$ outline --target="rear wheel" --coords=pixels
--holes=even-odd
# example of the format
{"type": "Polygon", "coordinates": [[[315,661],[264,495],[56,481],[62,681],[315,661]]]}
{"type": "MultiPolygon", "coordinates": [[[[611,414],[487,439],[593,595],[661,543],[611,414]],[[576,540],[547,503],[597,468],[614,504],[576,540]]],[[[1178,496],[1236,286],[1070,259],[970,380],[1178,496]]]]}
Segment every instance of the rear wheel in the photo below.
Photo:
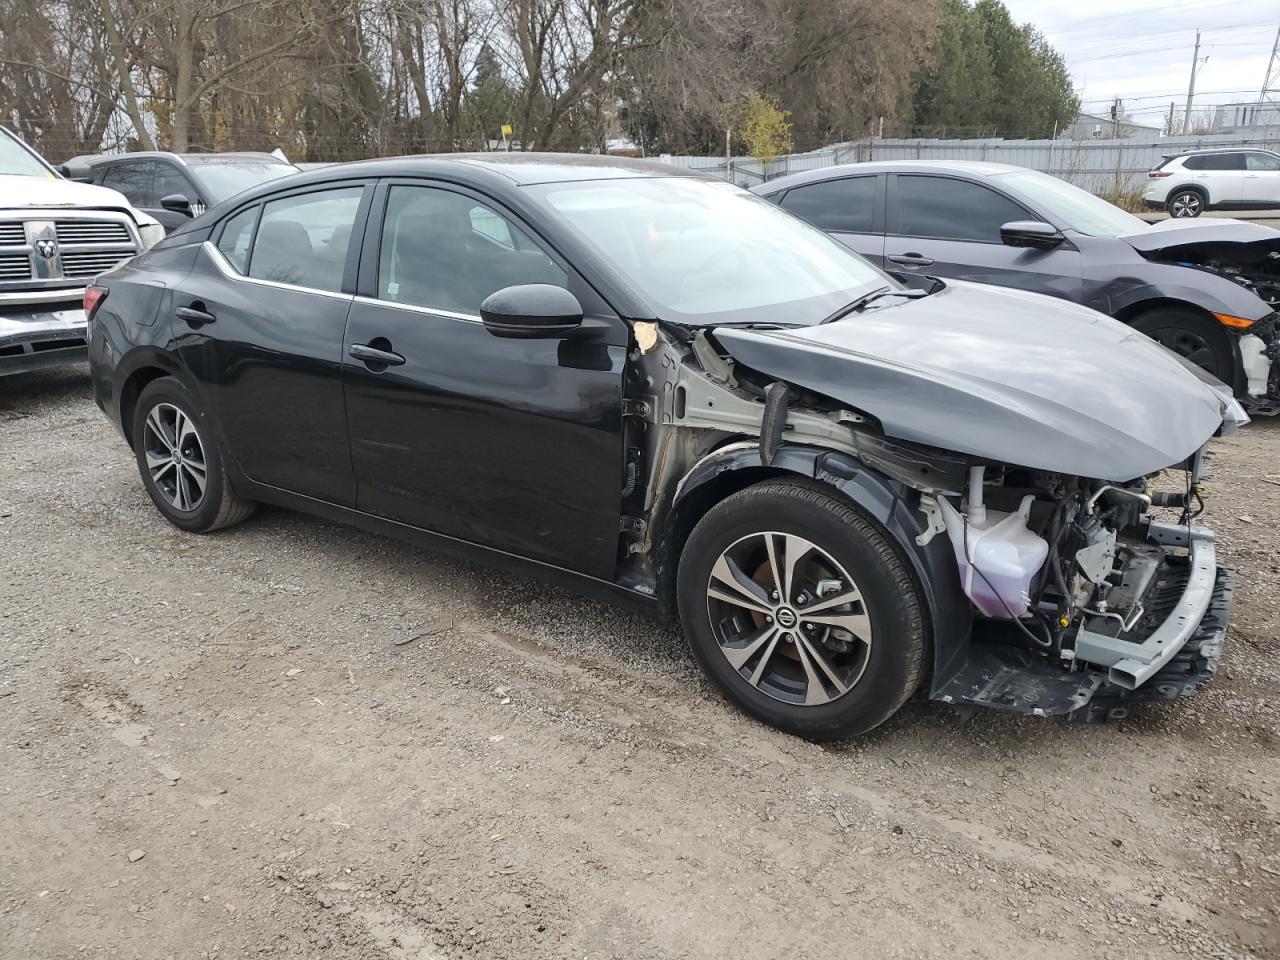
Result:
{"type": "Polygon", "coordinates": [[[1229,337],[1216,322],[1196,311],[1174,307],[1158,307],[1140,315],[1130,324],[1136,329],[1148,335],[1164,346],[1205,370],[1218,379],[1229,385],[1234,382],[1234,355],[1229,337]]]}
{"type": "Polygon", "coordinates": [[[866,732],[888,719],[919,686],[923,673],[926,630],[919,591],[906,565],[880,529],[836,493],[815,484],[773,480],[741,491],[712,508],[695,527],[681,556],[678,578],[678,603],[685,632],[699,665],[726,696],[753,716],[785,731],[813,739],[830,739],[866,732]]]}
{"type": "Polygon", "coordinates": [[[1199,217],[1204,210],[1205,204],[1205,198],[1198,190],[1190,189],[1180,189],[1169,196],[1167,203],[1167,212],[1171,218],[1190,218],[1199,217]]]}
{"type": "Polygon", "coordinates": [[[253,512],[254,503],[238,498],[232,491],[218,443],[196,400],[181,382],[171,377],[163,377],[149,383],[140,394],[135,410],[132,434],[138,467],[149,496],[162,514],[173,524],[184,530],[203,533],[233,525],[248,517],[253,512]]]}

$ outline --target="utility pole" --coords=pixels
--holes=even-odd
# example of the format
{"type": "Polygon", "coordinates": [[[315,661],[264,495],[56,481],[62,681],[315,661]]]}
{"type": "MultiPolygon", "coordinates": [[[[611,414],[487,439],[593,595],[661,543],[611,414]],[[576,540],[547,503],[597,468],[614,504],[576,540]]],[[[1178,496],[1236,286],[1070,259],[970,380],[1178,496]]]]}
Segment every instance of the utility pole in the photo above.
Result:
{"type": "Polygon", "coordinates": [[[1176,103],[1171,101],[1169,113],[1167,121],[1167,128],[1166,135],[1173,136],[1174,132],[1175,115],[1176,103]]]}
{"type": "Polygon", "coordinates": [[[1190,128],[1190,121],[1194,95],[1197,71],[1200,64],[1199,55],[1201,32],[1197,29],[1187,97],[1183,121],[1183,135],[1187,134],[1190,128]]]}
{"type": "Polygon", "coordinates": [[[1122,114],[1122,102],[1120,98],[1115,97],[1110,111],[1112,122],[1112,139],[1119,139],[1119,124],[1122,114]]]}

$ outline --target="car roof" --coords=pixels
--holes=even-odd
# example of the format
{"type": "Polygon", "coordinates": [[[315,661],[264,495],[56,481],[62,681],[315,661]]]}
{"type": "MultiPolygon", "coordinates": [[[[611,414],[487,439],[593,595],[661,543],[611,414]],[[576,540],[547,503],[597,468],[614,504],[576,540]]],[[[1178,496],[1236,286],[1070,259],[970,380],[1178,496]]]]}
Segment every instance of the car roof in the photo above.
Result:
{"type": "Polygon", "coordinates": [[[418,175],[439,170],[464,168],[480,173],[495,175],[516,185],[591,180],[635,178],[680,177],[715,179],[690,169],[650,160],[591,154],[524,152],[478,152],[412,155],[328,165],[307,172],[330,178],[336,175],[366,174],[372,176],[418,175]]]}
{"type": "Polygon", "coordinates": [[[283,160],[271,153],[248,151],[204,153],[177,153],[162,151],[140,151],[135,152],[83,155],[71,158],[67,163],[84,163],[92,166],[117,161],[129,161],[143,159],[162,159],[175,160],[181,163],[199,163],[203,161],[244,160],[266,161],[291,165],[287,160],[283,160]]]}
{"type": "Polygon", "coordinates": [[[947,174],[976,179],[1030,169],[1014,165],[981,161],[943,160],[888,160],[861,162],[821,168],[797,173],[767,181],[752,188],[753,193],[767,195],[798,185],[859,174],[894,173],[947,174]]]}

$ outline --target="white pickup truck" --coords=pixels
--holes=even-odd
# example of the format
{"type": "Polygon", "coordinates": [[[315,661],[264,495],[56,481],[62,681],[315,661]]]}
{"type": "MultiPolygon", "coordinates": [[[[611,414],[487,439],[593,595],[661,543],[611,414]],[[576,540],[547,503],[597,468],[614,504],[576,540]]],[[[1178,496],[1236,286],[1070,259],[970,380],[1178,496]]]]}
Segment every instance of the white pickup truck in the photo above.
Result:
{"type": "Polygon", "coordinates": [[[0,126],[0,377],[83,358],[86,350],[86,322],[82,302],[85,286],[94,278],[155,243],[164,236],[164,228],[151,217],[131,207],[123,195],[111,189],[74,182],[64,178],[16,136],[0,126]]]}

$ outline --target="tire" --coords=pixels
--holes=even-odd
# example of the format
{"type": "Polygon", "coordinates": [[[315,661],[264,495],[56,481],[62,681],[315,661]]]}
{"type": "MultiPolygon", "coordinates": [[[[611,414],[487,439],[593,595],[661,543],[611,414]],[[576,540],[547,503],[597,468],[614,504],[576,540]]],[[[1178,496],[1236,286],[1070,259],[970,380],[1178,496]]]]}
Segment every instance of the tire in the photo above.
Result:
{"type": "Polygon", "coordinates": [[[1199,190],[1188,188],[1181,188],[1168,195],[1166,209],[1171,218],[1191,218],[1200,217],[1207,205],[1206,197],[1199,190]]]}
{"type": "Polygon", "coordinates": [[[754,717],[781,730],[813,740],[828,740],[864,733],[884,722],[917,690],[924,676],[927,629],[921,593],[906,564],[880,528],[830,488],[806,481],[767,481],[740,491],[716,505],[696,524],[680,557],[677,584],[679,614],[694,657],[710,680],[735,704],[754,717]],[[770,597],[767,584],[787,581],[788,555],[794,564],[790,596],[782,589],[776,601],[770,597]],[[834,603],[838,596],[857,598],[834,603]]]}
{"type": "Polygon", "coordinates": [[[205,533],[231,526],[245,519],[253,512],[254,504],[236,496],[228,479],[223,455],[209,420],[189,390],[176,378],[164,377],[150,382],[140,394],[135,409],[132,431],[136,461],[144,485],[155,506],[173,525],[190,532],[205,533]],[[202,489],[199,480],[202,466],[204,476],[202,489]]]}
{"type": "Polygon", "coordinates": [[[1139,315],[1131,322],[1131,326],[1204,369],[1230,387],[1235,383],[1235,354],[1229,337],[1219,324],[1194,309],[1174,307],[1157,307],[1139,315]]]}

